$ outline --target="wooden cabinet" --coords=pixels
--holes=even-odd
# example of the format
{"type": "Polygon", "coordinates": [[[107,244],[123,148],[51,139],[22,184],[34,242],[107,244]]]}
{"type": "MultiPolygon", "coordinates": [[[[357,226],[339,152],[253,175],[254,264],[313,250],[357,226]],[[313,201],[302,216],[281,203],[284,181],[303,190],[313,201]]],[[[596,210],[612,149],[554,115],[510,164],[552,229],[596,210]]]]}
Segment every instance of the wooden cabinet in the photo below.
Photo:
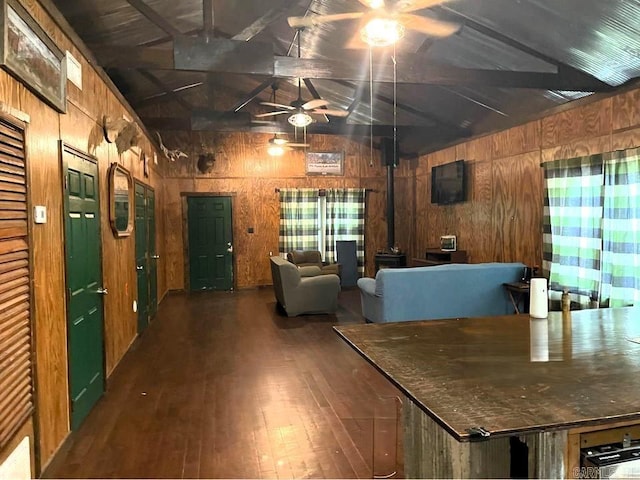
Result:
{"type": "Polygon", "coordinates": [[[430,266],[453,263],[468,263],[468,259],[466,251],[462,250],[452,251],[443,251],[436,248],[426,250],[425,258],[423,259],[414,258],[412,261],[413,266],[430,266]]]}

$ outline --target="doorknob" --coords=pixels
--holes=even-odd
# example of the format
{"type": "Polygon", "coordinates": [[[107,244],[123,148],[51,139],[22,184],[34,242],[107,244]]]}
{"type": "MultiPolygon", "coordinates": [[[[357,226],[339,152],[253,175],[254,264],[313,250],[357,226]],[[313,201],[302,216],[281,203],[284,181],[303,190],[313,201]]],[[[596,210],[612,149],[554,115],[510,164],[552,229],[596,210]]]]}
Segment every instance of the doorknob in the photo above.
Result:
{"type": "Polygon", "coordinates": [[[158,255],[153,255],[152,254],[151,259],[158,259],[161,257],[158,255]]]}
{"type": "Polygon", "coordinates": [[[97,294],[106,295],[108,294],[108,290],[107,288],[99,287],[96,291],[97,294]]]}
{"type": "Polygon", "coordinates": [[[136,270],[140,271],[143,270],[144,270],[144,266],[140,265],[138,265],[137,267],[136,265],[136,270]]]}
{"type": "Polygon", "coordinates": [[[233,247],[229,241],[228,246],[227,252],[232,253],[233,251],[233,247]]]}

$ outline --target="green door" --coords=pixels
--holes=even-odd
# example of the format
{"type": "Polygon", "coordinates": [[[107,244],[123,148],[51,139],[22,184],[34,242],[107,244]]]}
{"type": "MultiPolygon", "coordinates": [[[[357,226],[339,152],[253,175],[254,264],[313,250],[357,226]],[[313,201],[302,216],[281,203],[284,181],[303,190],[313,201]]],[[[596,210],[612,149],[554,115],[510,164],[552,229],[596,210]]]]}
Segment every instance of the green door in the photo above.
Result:
{"type": "Polygon", "coordinates": [[[151,319],[157,311],[157,305],[158,301],[157,294],[157,264],[159,257],[156,250],[155,208],[155,195],[153,189],[146,188],[146,206],[147,224],[148,246],[148,251],[150,255],[149,266],[149,300],[148,304],[149,316],[151,319]]]}
{"type": "Polygon", "coordinates": [[[149,312],[148,265],[148,245],[145,189],[144,185],[135,182],[135,249],[137,284],[137,311],[138,315],[137,320],[137,330],[140,335],[148,325],[149,312]]]}
{"type": "Polygon", "coordinates": [[[138,333],[142,333],[157,310],[157,261],[159,257],[156,252],[155,223],[155,195],[152,189],[136,181],[135,186],[135,233],[136,265],[138,296],[137,302],[138,310],[138,316],[137,321],[138,333]]]}
{"type": "Polygon", "coordinates": [[[232,257],[232,242],[231,197],[197,197],[193,196],[187,198],[188,206],[188,226],[189,270],[190,290],[212,289],[217,290],[233,290],[232,257]]]}
{"type": "Polygon", "coordinates": [[[77,429],[104,391],[103,295],[107,292],[102,287],[100,221],[98,177],[98,169],[95,160],[64,145],[63,149],[65,226],[65,240],[68,336],[68,360],[71,406],[71,426],[73,430],[77,429]]]}

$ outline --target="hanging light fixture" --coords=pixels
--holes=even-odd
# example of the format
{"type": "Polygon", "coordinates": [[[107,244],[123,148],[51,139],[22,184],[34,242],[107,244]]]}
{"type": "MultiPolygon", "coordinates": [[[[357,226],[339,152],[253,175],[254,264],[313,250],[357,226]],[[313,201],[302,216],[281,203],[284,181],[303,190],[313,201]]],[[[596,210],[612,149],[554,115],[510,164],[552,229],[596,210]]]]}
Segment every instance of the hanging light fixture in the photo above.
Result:
{"type": "Polygon", "coordinates": [[[405,30],[403,25],[395,19],[390,17],[374,17],[361,29],[360,34],[363,41],[372,47],[386,47],[394,44],[402,38],[405,30]]]}
{"type": "Polygon", "coordinates": [[[274,134],[274,137],[269,140],[269,144],[267,150],[268,155],[273,156],[282,156],[285,152],[285,146],[288,142],[286,140],[278,137],[277,134],[274,134]]]}
{"type": "Polygon", "coordinates": [[[309,125],[313,122],[313,118],[310,115],[303,111],[299,111],[288,117],[288,122],[295,127],[299,128],[303,128],[309,125]]]}
{"type": "MultiPolygon", "coordinates": [[[[292,125],[297,128],[305,128],[313,122],[313,118],[309,114],[305,112],[301,105],[300,105],[295,113],[289,116],[287,120],[292,125]]],[[[301,33],[303,29],[297,29],[298,42],[297,43],[297,56],[299,60],[301,57],[301,33]]],[[[302,78],[298,77],[298,98],[297,103],[302,104],[301,89],[301,79],[302,78]]],[[[297,106],[294,102],[292,105],[297,106]]]]}

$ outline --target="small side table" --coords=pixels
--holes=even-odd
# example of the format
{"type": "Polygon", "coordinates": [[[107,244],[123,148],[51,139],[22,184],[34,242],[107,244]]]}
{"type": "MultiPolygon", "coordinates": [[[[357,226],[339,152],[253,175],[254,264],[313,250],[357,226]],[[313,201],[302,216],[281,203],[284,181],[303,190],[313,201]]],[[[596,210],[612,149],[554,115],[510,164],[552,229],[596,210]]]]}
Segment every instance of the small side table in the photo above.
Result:
{"type": "Polygon", "coordinates": [[[514,308],[516,314],[525,313],[529,313],[529,297],[530,287],[529,283],[521,282],[515,282],[511,283],[503,283],[503,286],[507,292],[514,308]],[[522,305],[522,309],[520,309],[520,305],[522,305]]]}

